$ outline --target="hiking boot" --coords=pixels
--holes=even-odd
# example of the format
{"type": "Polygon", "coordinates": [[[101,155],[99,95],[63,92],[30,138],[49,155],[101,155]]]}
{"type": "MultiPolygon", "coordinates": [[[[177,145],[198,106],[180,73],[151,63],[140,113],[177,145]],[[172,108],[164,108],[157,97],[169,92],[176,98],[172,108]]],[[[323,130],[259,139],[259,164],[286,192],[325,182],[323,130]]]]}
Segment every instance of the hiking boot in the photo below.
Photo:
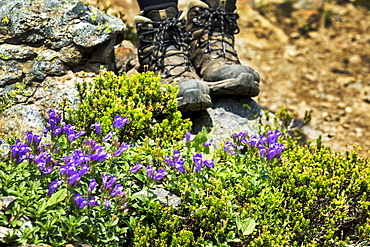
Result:
{"type": "Polygon", "coordinates": [[[135,17],[138,39],[138,54],[141,71],[149,70],[154,72],[161,77],[161,83],[166,84],[179,85],[179,90],[177,100],[179,110],[183,112],[204,110],[210,107],[211,103],[209,86],[199,78],[189,59],[186,31],[186,22],[182,13],[178,11],[176,5],[159,10],[145,10],[139,15],[135,17]]]}
{"type": "Polygon", "coordinates": [[[190,59],[198,73],[206,83],[210,86],[211,94],[220,95],[241,95],[249,97],[253,97],[259,95],[259,83],[260,79],[258,73],[249,67],[241,65],[234,47],[234,37],[239,31],[236,21],[239,17],[236,11],[235,0],[190,0],[188,7],[188,23],[186,28],[189,33],[190,59]]]}

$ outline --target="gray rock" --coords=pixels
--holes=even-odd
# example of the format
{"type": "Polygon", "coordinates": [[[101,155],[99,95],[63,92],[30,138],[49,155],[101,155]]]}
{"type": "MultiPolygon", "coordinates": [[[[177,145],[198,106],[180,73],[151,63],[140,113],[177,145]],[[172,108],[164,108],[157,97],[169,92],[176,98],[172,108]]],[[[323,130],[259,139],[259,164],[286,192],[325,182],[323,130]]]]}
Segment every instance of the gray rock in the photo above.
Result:
{"type": "Polygon", "coordinates": [[[16,134],[19,138],[23,138],[28,131],[32,131],[32,132],[40,134],[44,128],[43,118],[42,118],[38,108],[34,105],[24,105],[18,104],[0,113],[0,133],[9,133],[16,134]]]}
{"type": "Polygon", "coordinates": [[[13,230],[5,227],[0,227],[0,241],[2,241],[6,236],[10,234],[11,236],[13,232],[13,230]]]}
{"type": "Polygon", "coordinates": [[[0,138],[0,158],[8,154],[10,150],[10,145],[2,138],[0,138]]]}
{"type": "Polygon", "coordinates": [[[7,196],[5,197],[0,197],[0,211],[5,211],[9,209],[9,207],[13,201],[14,202],[16,199],[16,197],[14,196],[7,196]]]}
{"type": "Polygon", "coordinates": [[[77,105],[77,93],[74,87],[75,82],[85,79],[90,79],[98,74],[102,67],[108,70],[115,70],[114,51],[114,45],[121,41],[126,27],[122,20],[108,15],[95,8],[77,0],[0,0],[0,109],[12,104],[16,104],[0,114],[0,133],[10,135],[17,133],[22,136],[28,131],[33,130],[37,132],[41,132],[46,114],[49,108],[58,108],[61,102],[70,100],[72,105],[77,105]],[[21,96],[14,97],[15,83],[22,83],[27,86],[25,92],[20,92],[21,96]],[[87,76],[77,72],[93,72],[87,76]]]}
{"type": "Polygon", "coordinates": [[[263,112],[260,106],[253,100],[249,98],[237,97],[226,97],[224,98],[212,99],[213,103],[213,107],[197,114],[193,114],[189,116],[193,123],[192,133],[196,134],[201,131],[204,125],[209,131],[209,138],[213,139],[215,145],[217,146],[226,140],[230,140],[230,135],[242,131],[247,131],[251,135],[258,135],[259,130],[258,125],[261,121],[263,112]]]}
{"type": "Polygon", "coordinates": [[[34,48],[20,45],[3,44],[1,45],[0,46],[0,54],[1,54],[0,58],[3,60],[7,60],[11,59],[20,60],[30,59],[32,57],[36,57],[37,55],[34,48]]]}

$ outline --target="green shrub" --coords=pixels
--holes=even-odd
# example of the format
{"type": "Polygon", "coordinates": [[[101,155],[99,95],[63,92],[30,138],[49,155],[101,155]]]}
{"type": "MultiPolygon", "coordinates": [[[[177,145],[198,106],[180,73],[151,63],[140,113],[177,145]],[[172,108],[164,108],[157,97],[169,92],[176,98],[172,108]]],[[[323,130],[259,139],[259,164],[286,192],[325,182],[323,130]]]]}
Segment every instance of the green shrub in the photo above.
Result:
{"type": "Polygon", "coordinates": [[[299,146],[294,142],[290,143],[282,157],[282,165],[270,167],[270,178],[266,187],[258,196],[248,199],[248,207],[256,209],[249,212],[254,215],[258,225],[256,233],[253,237],[251,246],[331,246],[336,245],[343,246],[349,243],[360,243],[370,238],[369,211],[370,200],[369,193],[370,179],[369,175],[370,164],[368,158],[360,157],[355,153],[349,153],[343,154],[335,153],[328,148],[322,147],[319,139],[317,145],[308,145],[299,146]]]}
{"type": "Polygon", "coordinates": [[[181,113],[177,109],[176,97],[177,93],[177,88],[170,85],[161,85],[158,77],[151,72],[133,75],[129,77],[125,74],[118,76],[110,72],[102,72],[100,76],[96,77],[92,83],[85,82],[76,84],[79,92],[80,102],[79,106],[74,112],[70,111],[68,122],[79,128],[84,128],[89,136],[92,131],[91,126],[96,122],[100,122],[102,126],[102,135],[106,135],[111,128],[115,115],[125,116],[129,121],[125,127],[117,133],[121,141],[130,141],[140,139],[147,137],[161,144],[169,143],[181,139],[191,126],[191,121],[182,119],[181,113]]]}

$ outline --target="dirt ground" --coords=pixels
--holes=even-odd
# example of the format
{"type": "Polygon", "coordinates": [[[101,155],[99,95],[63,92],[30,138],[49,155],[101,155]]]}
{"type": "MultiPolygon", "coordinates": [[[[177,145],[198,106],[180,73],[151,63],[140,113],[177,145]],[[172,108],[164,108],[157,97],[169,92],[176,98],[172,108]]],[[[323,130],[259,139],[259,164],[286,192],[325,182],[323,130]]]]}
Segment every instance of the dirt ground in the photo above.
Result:
{"type": "MultiPolygon", "coordinates": [[[[289,1],[277,3],[253,5],[249,0],[238,0],[240,33],[236,35],[236,41],[235,45],[242,63],[252,67],[260,73],[261,79],[261,94],[255,99],[263,107],[277,113],[284,107],[288,109],[296,119],[303,120],[306,110],[311,113],[312,119],[310,123],[302,129],[308,140],[314,140],[321,134],[324,146],[329,146],[335,151],[353,150],[353,145],[359,145],[362,149],[361,154],[370,155],[367,151],[370,150],[370,14],[369,9],[346,1],[327,1],[319,8],[308,10],[298,10],[293,8],[289,1]]],[[[120,11],[127,25],[133,26],[133,17],[140,12],[135,0],[107,0],[99,1],[100,8],[110,6],[109,11],[113,14],[120,11]]],[[[181,9],[185,10],[186,0],[180,0],[179,5],[181,9]]],[[[96,0],[86,0],[85,2],[96,3],[96,0]]]]}

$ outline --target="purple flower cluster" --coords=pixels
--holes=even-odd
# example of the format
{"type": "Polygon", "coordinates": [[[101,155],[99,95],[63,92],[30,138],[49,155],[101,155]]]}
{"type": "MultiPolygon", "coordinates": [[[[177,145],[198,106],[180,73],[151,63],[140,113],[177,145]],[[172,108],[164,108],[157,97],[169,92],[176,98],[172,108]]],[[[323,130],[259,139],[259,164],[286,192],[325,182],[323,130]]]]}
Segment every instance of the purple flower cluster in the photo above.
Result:
{"type": "MultiPolygon", "coordinates": [[[[160,181],[162,178],[168,174],[165,169],[166,168],[159,169],[155,172],[153,169],[152,165],[148,165],[147,167],[146,165],[146,174],[147,178],[148,178],[152,179],[156,181],[160,181]]],[[[131,173],[135,173],[141,169],[145,166],[139,162],[130,170],[131,173]]]]}
{"type": "Polygon", "coordinates": [[[31,149],[26,142],[24,145],[18,138],[15,143],[11,146],[10,151],[11,149],[11,158],[16,162],[14,163],[18,164],[22,163],[25,159],[30,158],[30,154],[28,153],[32,150],[31,149]]]}
{"type": "Polygon", "coordinates": [[[228,141],[224,144],[224,153],[228,152],[232,155],[236,154],[235,150],[243,150],[245,151],[247,147],[254,148],[258,148],[259,152],[261,158],[265,158],[268,161],[274,158],[274,157],[279,158],[281,154],[285,149],[284,145],[278,143],[278,138],[282,135],[278,130],[274,131],[270,129],[268,132],[267,137],[262,135],[258,137],[253,134],[248,140],[247,136],[247,132],[243,132],[235,133],[232,136],[234,144],[228,141]]]}
{"type": "Polygon", "coordinates": [[[43,132],[45,137],[50,131],[51,136],[54,138],[64,134],[66,135],[69,142],[71,142],[79,138],[85,134],[86,133],[83,129],[76,133],[75,128],[75,127],[69,124],[63,125],[62,127],[61,123],[61,119],[62,121],[61,115],[57,114],[54,109],[50,109],[48,112],[49,118],[48,122],[49,126],[46,127],[43,132]]]}
{"type": "Polygon", "coordinates": [[[58,179],[55,180],[51,182],[49,187],[48,194],[49,196],[53,194],[59,187],[59,186],[64,182],[58,179]]]}
{"type": "MultiPolygon", "coordinates": [[[[117,157],[121,156],[131,146],[126,143],[119,143],[117,139],[111,146],[116,146],[119,148],[114,152],[110,152],[102,145],[93,140],[84,140],[82,145],[77,150],[69,151],[68,155],[63,156],[60,161],[53,159],[53,154],[59,153],[60,147],[53,142],[40,144],[43,137],[28,132],[26,136],[26,143],[22,143],[19,139],[11,146],[11,156],[16,165],[28,159],[30,163],[36,164],[43,175],[50,175],[55,169],[60,173],[52,173],[60,176],[49,184],[48,195],[51,196],[64,182],[72,187],[76,187],[81,179],[91,171],[90,166],[98,162],[102,162],[112,156],[117,157]]],[[[88,205],[91,208],[102,204],[98,199],[104,200],[104,206],[108,209],[112,203],[108,199],[117,198],[117,203],[124,204],[125,209],[127,206],[127,197],[124,197],[125,193],[121,184],[116,184],[118,179],[105,173],[102,177],[100,188],[101,196],[93,196],[96,190],[99,185],[96,179],[92,178],[89,182],[87,190],[87,197],[83,197],[81,193],[77,193],[73,199],[79,211],[88,205]]],[[[61,125],[62,120],[61,116],[52,109],[48,111],[49,118],[48,125],[43,132],[45,136],[49,133],[54,138],[65,134],[67,140],[70,144],[75,140],[81,137],[85,134],[84,129],[76,132],[75,127],[69,124],[61,125]]],[[[121,129],[128,122],[127,118],[116,115],[112,126],[116,129],[121,129]]],[[[94,125],[97,135],[101,135],[101,125],[97,121],[94,125]]],[[[113,137],[115,133],[111,130],[108,135],[104,137],[103,142],[107,141],[113,137]]],[[[151,177],[160,180],[164,171],[159,171],[151,177]]],[[[68,147],[73,147],[73,144],[68,147]]]]}
{"type": "Polygon", "coordinates": [[[172,159],[171,157],[167,155],[165,158],[165,162],[169,165],[174,167],[182,173],[184,174],[185,172],[184,163],[185,161],[184,156],[181,156],[180,152],[181,151],[175,150],[173,151],[173,155],[172,159]]]}
{"type": "Polygon", "coordinates": [[[37,164],[39,168],[43,175],[49,175],[52,171],[53,170],[53,166],[49,165],[52,161],[52,157],[50,153],[46,151],[44,151],[40,153],[34,160],[37,164]],[[47,166],[48,165],[50,166],[47,166]]]}
{"type": "Polygon", "coordinates": [[[193,155],[194,166],[195,164],[195,170],[198,172],[200,172],[202,168],[203,164],[204,165],[209,169],[214,167],[214,161],[212,160],[203,160],[203,155],[200,153],[193,155]]]}
{"type": "Polygon", "coordinates": [[[78,182],[81,178],[83,176],[88,172],[90,171],[89,165],[89,161],[91,160],[90,156],[88,154],[84,154],[81,150],[74,150],[76,151],[72,151],[72,153],[70,156],[66,156],[62,158],[63,162],[65,165],[60,165],[59,170],[60,175],[66,180],[68,181],[68,185],[75,187],[76,187],[78,182]]]}
{"type": "Polygon", "coordinates": [[[116,130],[122,129],[129,120],[125,117],[120,117],[120,115],[116,115],[114,118],[113,124],[113,128],[118,129],[116,130]]]}
{"type": "MultiPolygon", "coordinates": [[[[99,191],[103,194],[104,202],[105,209],[109,209],[111,205],[109,198],[119,198],[118,203],[122,204],[127,201],[128,197],[124,197],[125,193],[121,184],[115,184],[118,179],[114,176],[108,176],[110,175],[105,173],[101,175],[102,179],[102,183],[99,191]]],[[[88,187],[88,197],[83,197],[79,192],[74,196],[74,200],[77,207],[80,210],[87,206],[87,205],[91,208],[101,205],[101,202],[94,196],[92,196],[94,192],[96,187],[100,184],[94,178],[90,180],[88,187]]],[[[124,206],[127,207],[127,202],[124,206]]]]}

